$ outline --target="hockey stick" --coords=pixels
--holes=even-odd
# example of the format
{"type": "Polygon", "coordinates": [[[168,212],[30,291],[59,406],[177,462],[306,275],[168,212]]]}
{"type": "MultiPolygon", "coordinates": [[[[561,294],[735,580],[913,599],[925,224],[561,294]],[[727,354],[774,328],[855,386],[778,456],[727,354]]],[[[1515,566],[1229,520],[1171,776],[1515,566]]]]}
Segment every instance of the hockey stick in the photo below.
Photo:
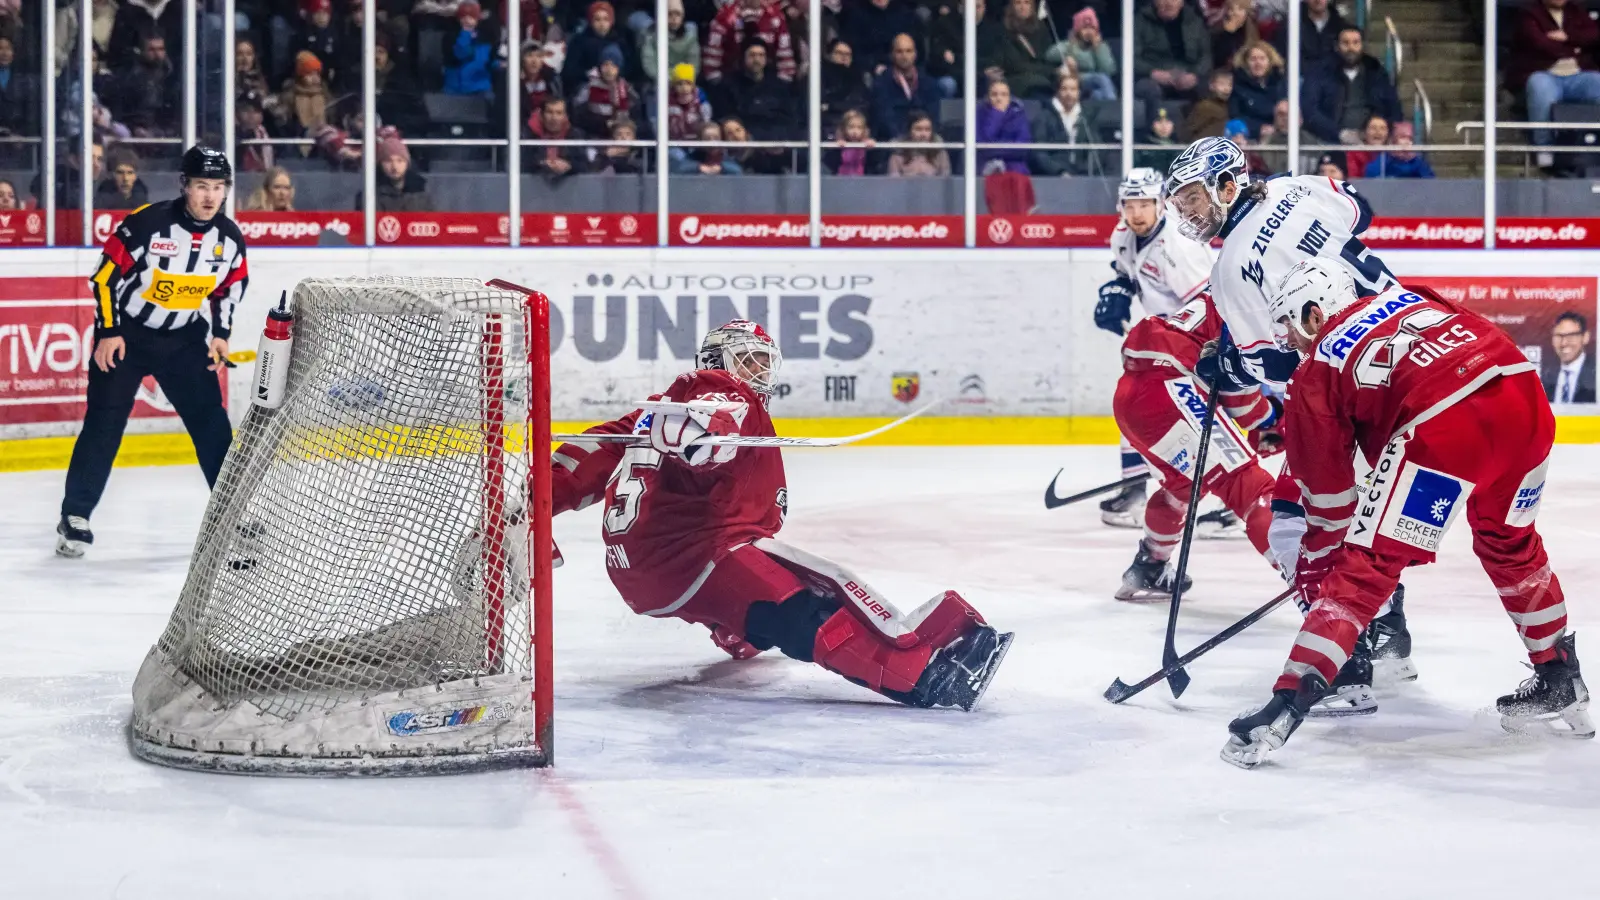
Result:
{"type": "MultiPolygon", "coordinates": [[[[944,400],[934,400],[906,415],[875,429],[852,436],[828,438],[742,436],[738,435],[701,437],[696,443],[703,446],[769,447],[831,447],[848,445],[883,434],[943,404],[944,400]]],[[[649,436],[644,434],[558,434],[553,437],[558,441],[618,443],[636,446],[649,444],[649,436]]],[[[690,405],[653,401],[640,404],[641,409],[653,409],[683,408],[690,405]]]]}
{"type": "Polygon", "coordinates": [[[1180,665],[1175,665],[1178,655],[1175,648],[1175,632],[1194,532],[1196,515],[1203,493],[1203,486],[1210,442],[1216,415],[1220,393],[1213,383],[1210,388],[1205,420],[1202,424],[1199,446],[1196,450],[1191,479],[1191,490],[1173,583],[1163,654],[1163,666],[1171,670],[1168,680],[1174,699],[1179,698],[1190,683],[1190,678],[1180,665]]]}
{"type": "Polygon", "coordinates": [[[1169,676],[1244,630],[1277,608],[1292,596],[1294,591],[1290,588],[1224,630],[1144,679],[1130,686],[1119,678],[1115,679],[1103,694],[1104,698],[1114,704],[1119,704],[1169,676]]]}
{"type": "Polygon", "coordinates": [[[1061,468],[1052,480],[1046,491],[1044,501],[1046,509],[1055,509],[1117,490],[1141,484],[1149,478],[1148,473],[1133,476],[1063,498],[1058,496],[1055,491],[1056,482],[1065,470],[1061,468]]]}

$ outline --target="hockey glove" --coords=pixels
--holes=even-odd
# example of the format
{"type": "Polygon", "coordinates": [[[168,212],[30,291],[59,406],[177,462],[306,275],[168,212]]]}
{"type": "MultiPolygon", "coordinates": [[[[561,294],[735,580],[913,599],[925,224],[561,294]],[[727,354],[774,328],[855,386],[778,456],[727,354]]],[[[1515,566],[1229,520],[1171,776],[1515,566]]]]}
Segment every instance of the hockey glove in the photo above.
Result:
{"type": "Polygon", "coordinates": [[[1293,584],[1299,560],[1302,541],[1308,527],[1304,516],[1281,511],[1275,509],[1268,530],[1268,551],[1271,559],[1286,582],[1293,584]]]}
{"type": "Polygon", "coordinates": [[[726,462],[734,458],[738,448],[731,446],[716,447],[701,442],[708,436],[736,435],[745,414],[744,407],[731,405],[713,410],[692,409],[682,413],[657,411],[651,414],[649,429],[651,447],[659,452],[678,456],[691,466],[726,462]]]}
{"type": "Polygon", "coordinates": [[[1283,402],[1274,396],[1267,394],[1265,398],[1273,410],[1273,416],[1267,423],[1250,431],[1248,437],[1250,443],[1260,457],[1268,457],[1282,452],[1284,439],[1282,431],[1283,417],[1283,402]]]}
{"type": "Polygon", "coordinates": [[[1243,360],[1237,348],[1230,342],[1221,347],[1217,341],[1209,341],[1204,346],[1195,370],[1196,375],[1202,379],[1208,387],[1225,391],[1245,391],[1259,383],[1245,368],[1243,360]]]}
{"type": "Polygon", "coordinates": [[[1135,286],[1132,281],[1124,277],[1119,277],[1102,285],[1099,290],[1099,300],[1094,311],[1094,321],[1096,326],[1120,336],[1125,334],[1125,325],[1131,317],[1131,306],[1135,286]]]}
{"type": "Polygon", "coordinates": [[[1298,560],[1294,572],[1295,601],[1304,614],[1309,614],[1320,596],[1321,585],[1332,571],[1331,554],[1314,561],[1308,561],[1302,555],[1298,560]]]}

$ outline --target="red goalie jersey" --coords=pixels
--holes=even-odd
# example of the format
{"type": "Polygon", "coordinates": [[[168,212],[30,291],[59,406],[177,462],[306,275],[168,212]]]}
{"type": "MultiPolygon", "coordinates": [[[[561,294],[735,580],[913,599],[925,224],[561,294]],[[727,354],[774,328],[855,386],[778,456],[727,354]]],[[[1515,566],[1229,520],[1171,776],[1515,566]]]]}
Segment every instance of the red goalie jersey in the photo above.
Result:
{"type": "MultiPolygon", "coordinates": [[[[702,583],[715,561],[735,547],[775,534],[782,525],[787,503],[785,475],[780,451],[761,448],[720,448],[705,464],[695,466],[646,446],[603,444],[591,451],[570,442],[556,449],[553,488],[554,513],[583,508],[604,497],[603,533],[608,573],[622,597],[637,614],[666,615],[677,611],[702,583]]],[[[699,369],[680,376],[668,390],[649,399],[683,402],[702,400],[742,402],[748,407],[737,433],[747,436],[773,436],[775,432],[763,398],[739,379],[723,371],[699,369]]],[[[648,433],[649,424],[637,411],[590,429],[588,434],[648,433]]]]}
{"type": "MultiPolygon", "coordinates": [[[[1414,428],[1436,417],[1498,377],[1536,370],[1510,338],[1488,320],[1425,289],[1412,291],[1396,287],[1347,309],[1326,322],[1313,351],[1294,373],[1286,416],[1294,424],[1287,437],[1287,452],[1310,524],[1301,549],[1305,560],[1324,556],[1343,539],[1347,523],[1360,511],[1362,494],[1387,496],[1398,473],[1388,471],[1389,456],[1399,457],[1414,428]],[[1353,451],[1358,447],[1374,470],[1372,481],[1362,492],[1354,489],[1353,451]]],[[[1370,536],[1352,534],[1350,538],[1370,540],[1370,536]]]]}

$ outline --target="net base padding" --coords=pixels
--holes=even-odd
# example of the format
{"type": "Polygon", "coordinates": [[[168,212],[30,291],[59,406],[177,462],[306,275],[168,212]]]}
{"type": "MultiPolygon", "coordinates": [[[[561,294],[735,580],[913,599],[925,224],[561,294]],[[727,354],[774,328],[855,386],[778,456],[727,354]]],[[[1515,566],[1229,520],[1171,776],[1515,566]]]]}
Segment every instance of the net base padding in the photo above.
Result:
{"type": "Polygon", "coordinates": [[[549,761],[546,749],[535,743],[530,681],[515,675],[486,676],[375,695],[325,710],[303,712],[288,720],[247,701],[226,707],[181,672],[156,648],[151,651],[134,680],[135,715],[127,731],[131,753],[144,760],[176,768],[234,774],[297,776],[421,776],[543,766],[549,761]],[[275,740],[270,748],[258,740],[265,719],[275,740]]]}

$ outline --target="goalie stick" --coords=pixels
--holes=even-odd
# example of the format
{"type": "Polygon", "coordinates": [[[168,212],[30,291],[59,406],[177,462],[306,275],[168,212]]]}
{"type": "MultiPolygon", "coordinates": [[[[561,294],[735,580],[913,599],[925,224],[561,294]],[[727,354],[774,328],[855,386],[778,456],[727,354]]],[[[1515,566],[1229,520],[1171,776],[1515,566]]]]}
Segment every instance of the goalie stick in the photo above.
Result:
{"type": "MultiPolygon", "coordinates": [[[[889,431],[943,404],[943,400],[934,400],[902,417],[875,429],[852,436],[829,438],[743,436],[737,435],[703,437],[694,443],[705,446],[767,447],[828,447],[848,445],[871,438],[889,431]]],[[[554,434],[556,441],[608,443],[619,443],[635,446],[649,444],[649,436],[644,434],[582,434],[554,434]]],[[[637,406],[644,412],[683,412],[691,409],[710,412],[719,409],[723,404],[703,402],[680,403],[668,401],[644,401],[637,406]]]]}
{"type": "Polygon", "coordinates": [[[1274,610],[1292,596],[1294,588],[1290,588],[1181,657],[1177,658],[1146,678],[1132,685],[1125,684],[1120,678],[1116,678],[1103,694],[1104,698],[1114,704],[1119,704],[1168,677],[1216,647],[1235,636],[1274,610]]]}
{"type": "Polygon", "coordinates": [[[1064,469],[1060,469],[1052,480],[1045,493],[1044,505],[1048,509],[1055,509],[1103,494],[1140,484],[1150,477],[1148,472],[1126,478],[1063,498],[1058,496],[1055,491],[1056,483],[1064,469]]]}

